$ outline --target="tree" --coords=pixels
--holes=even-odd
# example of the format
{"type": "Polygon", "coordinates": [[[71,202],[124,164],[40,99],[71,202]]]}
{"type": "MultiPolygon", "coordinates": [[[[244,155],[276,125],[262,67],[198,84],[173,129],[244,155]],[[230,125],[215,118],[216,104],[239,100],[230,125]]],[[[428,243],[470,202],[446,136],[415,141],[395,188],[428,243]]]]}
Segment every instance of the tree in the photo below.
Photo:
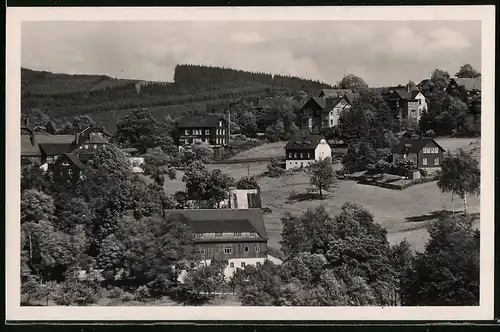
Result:
{"type": "Polygon", "coordinates": [[[81,115],[73,117],[72,124],[73,133],[74,132],[80,132],[87,128],[95,128],[96,124],[95,123],[89,115],[81,115]]]}
{"type": "Polygon", "coordinates": [[[279,160],[274,158],[273,158],[267,166],[267,170],[266,175],[269,177],[274,178],[278,178],[282,176],[285,172],[279,160]]]}
{"type": "Polygon", "coordinates": [[[52,197],[42,192],[32,189],[23,192],[21,199],[21,223],[32,222],[37,222],[42,220],[47,221],[53,221],[55,218],[55,208],[54,201],[52,197]]]}
{"type": "Polygon", "coordinates": [[[460,78],[477,78],[481,77],[481,73],[477,72],[470,64],[465,64],[461,66],[459,70],[455,75],[455,77],[460,78]]]}
{"type": "Polygon", "coordinates": [[[363,139],[360,144],[359,147],[359,151],[360,157],[359,164],[360,170],[364,170],[368,168],[373,166],[377,160],[377,156],[371,145],[368,141],[363,139]]]}
{"type": "Polygon", "coordinates": [[[444,192],[452,192],[452,208],[454,213],[454,208],[453,195],[456,194],[464,200],[464,214],[467,213],[467,194],[479,195],[480,191],[480,170],[478,162],[463,150],[460,150],[457,156],[448,155],[441,163],[441,170],[437,186],[444,192]]]}
{"type": "Polygon", "coordinates": [[[214,157],[214,151],[207,143],[201,142],[197,142],[192,144],[191,148],[192,150],[195,154],[197,159],[202,161],[204,163],[209,163],[214,157]]]}
{"type": "Polygon", "coordinates": [[[388,162],[382,159],[380,160],[378,160],[375,164],[375,169],[376,169],[378,173],[382,174],[382,175],[389,172],[391,169],[392,165],[388,162]]]}
{"type": "Polygon", "coordinates": [[[447,72],[443,70],[439,69],[435,69],[432,73],[431,75],[430,82],[432,83],[433,89],[434,90],[439,90],[441,91],[445,89],[448,84],[450,78],[450,74],[447,72]]]}
{"type": "Polygon", "coordinates": [[[259,186],[256,179],[252,176],[253,177],[243,177],[240,179],[235,183],[235,187],[238,189],[257,189],[260,187],[259,186]]]}
{"type": "Polygon", "coordinates": [[[368,88],[368,86],[364,81],[363,79],[359,77],[352,74],[347,74],[349,75],[344,76],[340,82],[338,83],[338,87],[341,89],[350,89],[354,92],[358,92],[363,89],[368,88]]]}
{"type": "Polygon", "coordinates": [[[318,161],[314,163],[310,166],[311,172],[310,181],[311,185],[315,186],[319,191],[320,199],[323,199],[323,192],[324,190],[328,191],[334,184],[335,180],[335,172],[332,166],[331,158],[325,158],[325,159],[318,161]]]}
{"type": "Polygon", "coordinates": [[[41,169],[39,164],[35,163],[34,164],[21,168],[21,190],[22,192],[26,190],[33,189],[38,191],[42,191],[48,193],[51,191],[52,183],[49,172],[45,172],[41,169]]]}
{"type": "Polygon", "coordinates": [[[205,198],[212,206],[216,205],[218,209],[220,207],[220,203],[229,197],[229,190],[234,184],[234,179],[230,176],[224,173],[219,169],[214,169],[210,174],[207,183],[207,189],[205,198]]]}
{"type": "Polygon", "coordinates": [[[49,133],[53,135],[55,135],[57,133],[57,129],[54,123],[55,122],[53,122],[49,120],[45,126],[45,130],[49,133]]]}
{"type": "Polygon", "coordinates": [[[223,288],[225,279],[224,270],[228,264],[227,260],[221,260],[213,259],[209,265],[203,265],[188,272],[183,286],[189,293],[189,301],[205,302],[213,298],[216,292],[220,292],[223,288]]]}
{"type": "Polygon", "coordinates": [[[429,239],[425,247],[425,253],[418,253],[414,261],[412,270],[405,280],[402,295],[403,305],[446,306],[477,306],[479,302],[479,231],[472,229],[472,219],[468,216],[456,216],[444,217],[429,226],[429,239]]]}
{"type": "Polygon", "coordinates": [[[116,124],[116,138],[117,142],[136,148],[142,153],[146,152],[148,148],[152,148],[158,145],[157,142],[158,133],[157,133],[159,126],[148,109],[137,109],[116,124]]]}

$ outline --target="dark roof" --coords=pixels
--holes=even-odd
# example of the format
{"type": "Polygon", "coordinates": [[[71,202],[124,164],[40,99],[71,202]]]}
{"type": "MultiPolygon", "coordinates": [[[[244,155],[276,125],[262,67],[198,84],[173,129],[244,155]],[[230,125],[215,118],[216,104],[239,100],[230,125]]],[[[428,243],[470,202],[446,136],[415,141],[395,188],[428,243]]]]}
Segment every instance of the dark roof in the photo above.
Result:
{"type": "MultiPolygon", "coordinates": [[[[46,145],[61,145],[66,146],[71,145],[74,141],[74,135],[57,135],[43,134],[35,133],[35,145],[33,145],[31,140],[30,135],[21,135],[21,155],[26,156],[41,156],[41,144],[45,145],[47,149],[53,149],[46,145]]],[[[63,148],[64,151],[59,154],[69,152],[63,148]]]]}
{"type": "Polygon", "coordinates": [[[107,140],[106,140],[102,137],[98,135],[90,135],[90,139],[85,140],[80,143],[87,144],[108,144],[107,140]]]}
{"type": "Polygon", "coordinates": [[[352,103],[360,98],[360,94],[358,93],[348,92],[345,96],[348,102],[352,104],[352,103]]]}
{"type": "Polygon", "coordinates": [[[399,143],[396,147],[393,148],[392,152],[395,153],[416,153],[422,150],[422,148],[426,146],[429,142],[433,142],[440,150],[445,151],[433,138],[422,138],[418,139],[401,139],[399,143]]]}
{"type": "Polygon", "coordinates": [[[66,153],[65,156],[76,166],[81,169],[83,169],[87,166],[80,160],[78,155],[73,153],[66,153]]]}
{"type": "Polygon", "coordinates": [[[481,79],[480,77],[478,78],[453,78],[450,80],[450,84],[453,79],[459,86],[463,86],[467,91],[481,90],[481,79]]]}
{"type": "Polygon", "coordinates": [[[253,209],[196,209],[174,210],[165,210],[165,217],[178,215],[182,215],[187,219],[192,231],[196,233],[235,232],[254,232],[267,241],[267,234],[264,223],[263,217],[263,213],[261,209],[251,208],[253,209]]]}
{"type": "Polygon", "coordinates": [[[72,143],[46,143],[42,144],[39,144],[41,150],[47,155],[53,156],[57,155],[61,155],[66,153],[71,152],[77,148],[77,146],[72,143]]]}
{"type": "Polygon", "coordinates": [[[315,149],[322,139],[324,139],[323,136],[319,135],[311,135],[309,136],[304,138],[300,137],[294,137],[288,141],[285,147],[286,150],[298,150],[311,149],[315,149]]]}
{"type": "Polygon", "coordinates": [[[325,109],[326,105],[326,102],[324,98],[318,97],[312,97],[307,100],[302,107],[303,108],[307,106],[307,105],[311,103],[315,103],[317,105],[322,109],[325,109]]]}
{"type": "Polygon", "coordinates": [[[415,99],[412,97],[412,93],[405,90],[395,90],[393,94],[404,100],[410,100],[415,99]]]}
{"type": "Polygon", "coordinates": [[[420,93],[422,92],[419,90],[412,90],[411,93],[411,98],[413,99],[420,93]]]}
{"type": "Polygon", "coordinates": [[[214,128],[219,126],[219,121],[221,120],[225,121],[224,117],[220,115],[214,115],[210,114],[205,116],[187,116],[181,119],[178,126],[180,128],[214,128]]]}

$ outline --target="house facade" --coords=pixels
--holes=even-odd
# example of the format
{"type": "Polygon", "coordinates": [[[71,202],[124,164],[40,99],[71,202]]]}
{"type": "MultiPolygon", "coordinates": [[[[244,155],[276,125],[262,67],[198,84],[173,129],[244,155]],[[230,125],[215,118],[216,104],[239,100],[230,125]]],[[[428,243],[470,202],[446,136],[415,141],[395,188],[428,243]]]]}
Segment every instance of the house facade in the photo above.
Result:
{"type": "Polygon", "coordinates": [[[420,117],[419,104],[419,100],[413,97],[412,93],[405,90],[395,90],[393,93],[385,98],[386,102],[394,117],[395,118],[401,121],[405,119],[413,119],[417,121],[420,117]]]}
{"type": "Polygon", "coordinates": [[[207,115],[205,116],[188,116],[183,118],[177,127],[178,129],[178,143],[179,147],[188,147],[195,142],[203,142],[208,144],[213,147],[219,147],[227,145],[229,141],[229,134],[227,121],[222,115],[207,115]]]}
{"type": "Polygon", "coordinates": [[[302,106],[301,111],[302,116],[305,120],[311,133],[315,134],[319,134],[322,128],[330,128],[338,125],[340,116],[342,112],[351,109],[353,101],[357,99],[360,95],[354,94],[351,90],[341,89],[322,89],[318,97],[312,97],[302,106]]]}
{"type": "Polygon", "coordinates": [[[481,77],[477,78],[451,78],[445,90],[449,94],[459,97],[464,100],[468,100],[475,96],[480,96],[481,92],[481,77]]]}
{"type": "Polygon", "coordinates": [[[93,128],[88,128],[73,135],[54,135],[37,133],[29,128],[23,126],[22,130],[25,134],[21,134],[21,161],[22,165],[26,165],[39,162],[44,170],[53,172],[53,179],[56,181],[66,181],[73,177],[69,171],[76,173],[80,171],[85,163],[98,151],[108,144],[101,133],[94,132],[93,128]],[[78,163],[75,158],[79,159],[78,163]],[[59,158],[63,158],[59,162],[59,158]]]}
{"type": "Polygon", "coordinates": [[[268,238],[261,209],[203,209],[181,210],[165,210],[165,218],[180,217],[186,221],[193,235],[194,244],[201,259],[200,263],[209,265],[212,259],[225,259],[229,262],[224,271],[226,278],[233,276],[237,269],[243,269],[248,265],[259,266],[267,260],[268,254],[267,242],[268,238]]]}
{"type": "Polygon", "coordinates": [[[320,160],[327,158],[331,158],[332,153],[331,151],[331,147],[327,141],[321,135],[312,135],[308,137],[302,138],[294,137],[288,141],[285,147],[286,160],[285,164],[287,169],[306,167],[320,160]]]}
{"type": "Polygon", "coordinates": [[[402,158],[412,160],[415,164],[417,168],[421,168],[433,171],[438,169],[441,167],[441,163],[443,159],[445,150],[432,138],[422,138],[418,139],[401,139],[399,144],[392,150],[393,158],[393,165],[396,165],[398,160],[402,158]]]}

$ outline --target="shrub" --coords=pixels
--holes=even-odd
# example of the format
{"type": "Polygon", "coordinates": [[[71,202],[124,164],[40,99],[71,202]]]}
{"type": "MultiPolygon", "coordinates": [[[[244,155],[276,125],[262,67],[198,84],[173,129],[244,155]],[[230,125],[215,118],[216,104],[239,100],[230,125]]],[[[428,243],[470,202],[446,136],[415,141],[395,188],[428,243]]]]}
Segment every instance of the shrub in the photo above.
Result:
{"type": "Polygon", "coordinates": [[[135,298],[140,301],[144,300],[145,299],[150,298],[150,292],[148,287],[144,285],[141,285],[143,286],[138,287],[134,294],[135,298]]]}
{"type": "Polygon", "coordinates": [[[134,301],[135,298],[133,294],[129,292],[123,292],[121,296],[120,295],[120,300],[123,302],[127,302],[134,301]]]}
{"type": "Polygon", "coordinates": [[[427,170],[423,169],[419,169],[419,171],[422,177],[427,177],[428,173],[427,170]]]}
{"type": "Polygon", "coordinates": [[[124,293],[123,289],[122,289],[118,287],[113,287],[109,292],[109,298],[114,299],[122,298],[121,297],[124,293]]]}
{"type": "Polygon", "coordinates": [[[271,209],[268,207],[264,207],[262,208],[261,208],[264,213],[272,213],[272,209],[271,209]]]}
{"type": "Polygon", "coordinates": [[[97,302],[99,298],[99,294],[90,286],[84,283],[80,282],[69,281],[65,281],[62,285],[61,290],[54,295],[54,301],[59,305],[63,305],[67,306],[74,305],[87,305],[92,304],[97,302]]]}
{"type": "Polygon", "coordinates": [[[168,294],[168,292],[172,289],[173,283],[171,279],[164,275],[159,275],[157,278],[148,284],[150,296],[156,297],[160,297],[168,294]]]}
{"type": "Polygon", "coordinates": [[[282,166],[280,161],[276,159],[272,159],[268,165],[267,166],[267,170],[266,175],[272,178],[278,178],[282,176],[285,172],[285,171],[282,166]]]}

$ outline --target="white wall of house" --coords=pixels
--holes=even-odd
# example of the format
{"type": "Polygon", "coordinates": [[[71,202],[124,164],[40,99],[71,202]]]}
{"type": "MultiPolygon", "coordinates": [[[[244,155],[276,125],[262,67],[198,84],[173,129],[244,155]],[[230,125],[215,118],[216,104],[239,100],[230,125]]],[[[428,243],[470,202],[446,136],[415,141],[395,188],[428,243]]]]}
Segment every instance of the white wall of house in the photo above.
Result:
{"type": "Polygon", "coordinates": [[[231,189],[229,195],[230,193],[229,201],[230,199],[230,206],[234,209],[248,209],[249,207],[248,197],[247,194],[257,194],[257,189],[231,189]]]}
{"type": "Polygon", "coordinates": [[[341,112],[344,110],[350,109],[351,107],[345,100],[341,100],[338,104],[334,106],[334,107],[329,113],[327,123],[328,127],[333,127],[338,125],[341,112]]]}
{"type": "Polygon", "coordinates": [[[325,139],[321,139],[321,140],[315,150],[315,160],[317,161],[322,160],[326,158],[331,158],[331,148],[325,139]]]}
{"type": "Polygon", "coordinates": [[[422,113],[423,111],[428,109],[428,105],[425,97],[420,91],[415,98],[416,99],[418,100],[418,108],[417,121],[419,121],[422,115],[422,113]]]}
{"type": "Polygon", "coordinates": [[[314,163],[316,161],[312,159],[310,160],[286,160],[285,167],[286,170],[294,168],[306,167],[314,163]]]}
{"type": "MultiPolygon", "coordinates": [[[[267,257],[260,258],[240,258],[228,259],[228,264],[224,271],[224,275],[226,279],[231,278],[235,273],[238,268],[243,270],[245,265],[250,265],[257,266],[257,262],[262,266],[267,259],[267,257]],[[244,266],[242,264],[244,262],[244,266]]],[[[187,274],[186,271],[181,271],[177,280],[183,283],[187,274]]],[[[209,266],[212,260],[208,259],[200,261],[200,266],[204,265],[209,266]]]]}

